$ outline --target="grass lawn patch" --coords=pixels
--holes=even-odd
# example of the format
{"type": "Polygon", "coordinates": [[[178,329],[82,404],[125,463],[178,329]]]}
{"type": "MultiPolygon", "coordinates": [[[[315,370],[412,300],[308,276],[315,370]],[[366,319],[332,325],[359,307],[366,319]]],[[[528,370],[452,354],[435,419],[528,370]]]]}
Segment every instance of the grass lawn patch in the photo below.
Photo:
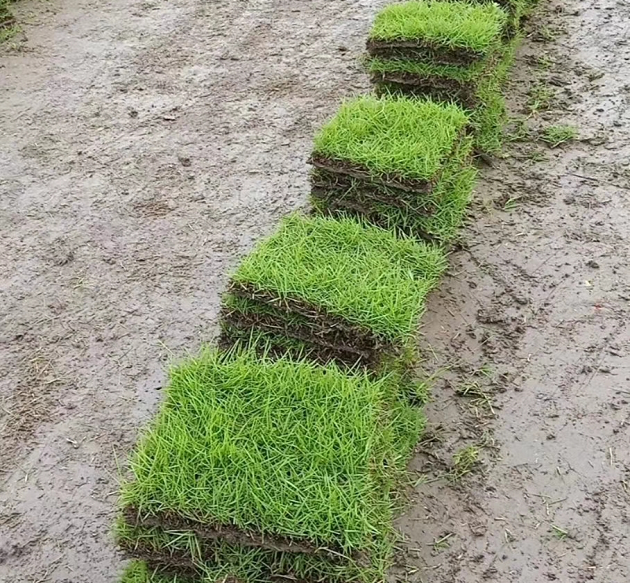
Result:
{"type": "Polygon", "coordinates": [[[567,125],[558,125],[545,128],[540,138],[552,148],[555,148],[567,142],[575,140],[578,137],[579,133],[576,127],[567,125]]]}
{"type": "Polygon", "coordinates": [[[464,189],[460,177],[474,174],[469,165],[470,140],[466,134],[468,117],[460,107],[452,104],[439,104],[426,99],[420,100],[401,96],[385,97],[363,96],[343,104],[337,114],[316,136],[311,162],[313,166],[311,198],[316,209],[326,213],[359,215],[384,228],[394,228],[406,234],[423,237],[443,243],[452,238],[462,218],[457,212],[445,222],[445,208],[466,208],[471,189],[464,189]],[[457,193],[451,186],[456,182],[461,185],[457,193]]]}
{"type": "Polygon", "coordinates": [[[14,26],[15,22],[15,19],[10,9],[10,7],[14,0],[0,0],[0,30],[6,27],[14,26]]]}
{"type": "MultiPolygon", "coordinates": [[[[186,579],[171,575],[171,576],[162,573],[151,568],[144,561],[132,561],[124,570],[119,583],[192,583],[193,579],[186,579]]],[[[200,583],[198,579],[196,583],[200,583]]]]}
{"type": "Polygon", "coordinates": [[[323,362],[334,360],[350,366],[358,364],[378,370],[386,361],[406,355],[414,344],[419,319],[424,310],[425,297],[437,283],[446,266],[445,255],[438,248],[349,218],[307,217],[296,214],[285,219],[276,233],[258,245],[233,274],[224,301],[222,325],[229,344],[235,331],[241,330],[241,339],[252,333],[265,333],[286,338],[286,347],[302,347],[323,362]]]}
{"type": "Polygon", "coordinates": [[[478,105],[476,109],[471,115],[471,125],[474,129],[475,135],[475,148],[481,152],[495,154],[500,153],[504,139],[504,128],[508,121],[508,117],[504,94],[504,90],[513,64],[517,49],[523,37],[518,33],[510,39],[500,53],[496,65],[488,75],[484,76],[477,89],[478,105]]]}
{"type": "Polygon", "coordinates": [[[507,14],[507,25],[505,31],[507,40],[515,34],[519,32],[523,21],[531,12],[539,0],[470,0],[477,3],[497,3],[507,14]]]}
{"type": "Polygon", "coordinates": [[[315,137],[314,159],[322,160],[321,165],[343,166],[361,176],[371,177],[395,187],[426,187],[441,168],[446,157],[450,155],[467,121],[466,114],[456,106],[440,105],[427,101],[422,103],[404,98],[380,99],[369,96],[363,96],[343,104],[334,118],[315,137]]]}
{"type": "Polygon", "coordinates": [[[377,14],[368,38],[368,51],[371,55],[386,58],[393,58],[404,56],[425,60],[437,64],[470,64],[486,57],[497,49],[505,32],[508,19],[507,13],[495,3],[485,3],[446,1],[412,1],[388,5],[377,14]]]}
{"type": "Polygon", "coordinates": [[[13,13],[11,6],[13,4],[13,0],[0,0],[0,43],[5,42],[19,32],[19,27],[13,13]]]}
{"type": "Polygon", "coordinates": [[[126,550],[138,548],[138,557],[186,568],[189,562],[208,562],[216,548],[225,553],[264,549],[313,569],[331,565],[377,565],[391,545],[396,491],[424,421],[419,412],[400,397],[395,376],[370,377],[367,372],[343,371],[334,365],[320,366],[310,362],[283,358],[275,360],[257,357],[251,350],[229,353],[210,350],[172,370],[166,399],[156,419],[145,432],[131,459],[132,478],[123,484],[121,493],[122,519],[117,528],[119,541],[126,550]]]}

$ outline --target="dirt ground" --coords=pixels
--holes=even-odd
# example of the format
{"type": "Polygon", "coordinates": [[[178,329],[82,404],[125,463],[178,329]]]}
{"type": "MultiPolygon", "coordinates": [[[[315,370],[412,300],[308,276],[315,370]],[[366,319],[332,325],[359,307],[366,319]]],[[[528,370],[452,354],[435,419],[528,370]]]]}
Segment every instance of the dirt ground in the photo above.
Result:
{"type": "MultiPolygon", "coordinates": [[[[119,469],[138,432],[159,401],[165,365],[215,336],[220,295],[231,267],[288,212],[307,205],[307,159],[314,130],[334,112],[340,99],[369,89],[358,61],[370,21],[381,0],[226,0],[222,1],[55,0],[19,4],[24,33],[0,54],[0,226],[0,435],[0,582],[114,583],[123,565],[110,537],[119,469]]],[[[544,6],[530,24],[510,90],[512,115],[527,119],[528,138],[517,124],[511,129],[525,140],[509,145],[510,156],[483,169],[469,228],[424,322],[425,367],[437,376],[430,412],[430,432],[413,464],[425,477],[399,524],[406,537],[396,573],[401,580],[440,583],[575,581],[618,583],[630,581],[630,327],[626,325],[630,303],[630,55],[627,2],[608,0],[541,0],[544,6]],[[534,139],[537,130],[560,122],[580,127],[580,140],[553,150],[534,139]],[[480,461],[467,474],[452,456],[469,445],[480,451],[480,461]],[[550,109],[530,116],[525,109],[536,98],[554,90],[550,109]]]]}

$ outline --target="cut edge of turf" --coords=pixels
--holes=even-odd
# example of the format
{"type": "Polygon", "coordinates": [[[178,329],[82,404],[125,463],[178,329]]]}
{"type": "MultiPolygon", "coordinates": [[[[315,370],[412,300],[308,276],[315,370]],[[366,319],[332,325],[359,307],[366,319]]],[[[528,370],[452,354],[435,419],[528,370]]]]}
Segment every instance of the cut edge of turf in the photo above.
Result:
{"type": "MultiPolygon", "coordinates": [[[[222,329],[226,332],[230,330],[255,331],[272,334],[274,338],[283,337],[287,339],[285,343],[273,342],[278,347],[297,358],[301,354],[309,358],[313,357],[321,363],[334,362],[351,369],[357,366],[366,367],[370,370],[388,370],[387,362],[398,361],[409,363],[409,354],[415,343],[415,335],[402,335],[395,340],[384,338],[361,326],[354,325],[346,319],[326,313],[316,306],[306,306],[302,302],[279,298],[273,294],[251,294],[244,286],[231,284],[223,298],[221,318],[222,329]]],[[[418,324],[425,308],[425,299],[434,286],[426,285],[425,293],[417,297],[420,308],[417,315],[418,324]]]]}
{"type": "Polygon", "coordinates": [[[411,339],[404,339],[401,346],[393,346],[389,344],[378,346],[378,342],[375,338],[365,337],[361,339],[336,331],[333,326],[319,334],[309,323],[301,323],[295,320],[292,313],[269,313],[274,308],[268,304],[249,301],[234,295],[226,294],[223,298],[221,323],[223,333],[220,340],[229,346],[230,332],[233,336],[237,330],[248,333],[256,331],[273,335],[276,340],[271,351],[279,355],[284,353],[298,358],[302,356],[324,364],[332,362],[348,368],[365,367],[371,370],[376,370],[385,358],[395,356],[411,339]],[[286,338],[285,343],[277,340],[282,337],[286,338]]]}
{"type": "Polygon", "coordinates": [[[381,546],[369,555],[354,557],[338,554],[321,555],[292,553],[263,547],[245,546],[223,540],[209,541],[199,537],[194,531],[167,529],[157,526],[132,526],[118,518],[114,533],[116,542],[127,557],[144,560],[152,567],[176,574],[203,577],[214,572],[230,572],[246,581],[263,579],[272,574],[282,576],[295,575],[302,581],[336,581],[340,583],[351,580],[363,579],[380,580],[384,574],[384,567],[390,559],[394,538],[383,540],[381,546]]]}
{"type": "Polygon", "coordinates": [[[470,156],[473,148],[473,139],[469,136],[464,139],[445,169],[442,177],[431,194],[434,211],[429,214],[416,212],[412,209],[404,209],[378,202],[363,201],[359,208],[352,202],[360,189],[355,182],[345,193],[333,192],[328,194],[315,190],[311,190],[311,201],[317,213],[339,217],[353,217],[370,222],[379,227],[395,231],[401,236],[419,237],[432,243],[445,246],[454,240],[462,223],[471,198],[477,172],[471,164],[470,156]]]}
{"type": "Polygon", "coordinates": [[[326,559],[309,555],[297,555],[258,548],[244,547],[223,542],[208,544],[189,532],[167,531],[157,528],[141,529],[130,527],[122,523],[115,528],[115,535],[126,556],[145,564],[140,570],[146,577],[149,573],[155,577],[181,576],[206,583],[222,581],[226,578],[232,578],[243,583],[259,583],[288,577],[304,583],[315,583],[323,581],[338,583],[353,581],[364,583],[378,583],[384,580],[386,571],[392,564],[393,540],[385,542],[376,554],[358,561],[343,557],[326,559]]]}
{"type": "Polygon", "coordinates": [[[431,79],[445,79],[462,84],[474,83],[482,76],[493,59],[487,59],[469,66],[461,66],[445,64],[435,64],[408,58],[396,57],[398,58],[369,57],[364,60],[368,72],[374,75],[381,76],[394,73],[400,73],[409,74],[411,78],[420,80],[431,79]]]}

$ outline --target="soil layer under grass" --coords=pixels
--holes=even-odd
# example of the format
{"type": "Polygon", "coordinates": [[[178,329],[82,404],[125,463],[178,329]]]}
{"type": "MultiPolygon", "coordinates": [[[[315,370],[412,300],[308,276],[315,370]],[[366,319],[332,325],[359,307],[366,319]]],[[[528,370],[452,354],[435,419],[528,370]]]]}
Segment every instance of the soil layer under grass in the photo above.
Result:
{"type": "Polygon", "coordinates": [[[381,227],[443,243],[451,241],[461,223],[470,195],[475,174],[470,165],[471,140],[466,134],[468,118],[462,109],[452,104],[442,104],[399,96],[385,96],[380,98],[369,96],[345,103],[337,114],[316,136],[312,162],[311,199],[318,212],[360,216],[381,227]]]}
{"type": "Polygon", "coordinates": [[[225,346],[263,332],[277,350],[314,358],[320,362],[336,361],[347,366],[361,365],[373,370],[383,370],[394,361],[407,358],[413,348],[417,324],[424,309],[425,298],[437,283],[446,265],[444,254],[438,248],[347,218],[309,217],[294,215],[284,220],[278,232],[258,245],[233,275],[223,302],[221,343],[225,346]]]}
{"type": "Polygon", "coordinates": [[[384,545],[377,556],[362,556],[353,559],[340,553],[316,554],[293,553],[260,547],[245,546],[222,541],[204,540],[191,531],[176,531],[153,527],[149,528],[136,528],[121,524],[117,532],[118,543],[127,557],[144,562],[150,569],[164,575],[189,577],[205,581],[219,581],[227,577],[233,577],[244,582],[253,583],[287,579],[314,583],[320,581],[339,583],[350,581],[359,581],[363,583],[376,583],[382,580],[391,554],[391,545],[384,545]]]}

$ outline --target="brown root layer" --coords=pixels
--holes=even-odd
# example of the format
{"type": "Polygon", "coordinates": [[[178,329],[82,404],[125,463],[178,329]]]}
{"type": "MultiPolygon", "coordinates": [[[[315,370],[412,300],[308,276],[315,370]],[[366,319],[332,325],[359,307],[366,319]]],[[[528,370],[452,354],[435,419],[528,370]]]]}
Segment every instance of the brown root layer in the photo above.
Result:
{"type": "Polygon", "coordinates": [[[274,336],[281,334],[289,339],[305,342],[302,338],[298,338],[285,330],[271,329],[257,324],[253,324],[232,314],[227,318],[222,318],[222,330],[218,340],[218,346],[224,350],[228,350],[239,343],[247,342],[253,329],[268,334],[265,344],[253,348],[259,348],[259,353],[275,358],[280,358],[286,356],[296,359],[301,358],[306,358],[319,364],[326,365],[333,362],[344,368],[354,368],[360,365],[371,370],[378,365],[371,359],[362,358],[355,353],[344,352],[315,343],[310,344],[303,349],[294,348],[290,347],[278,340],[274,341],[274,336]]]}
{"type": "Polygon", "coordinates": [[[218,525],[205,524],[184,517],[174,512],[163,511],[152,515],[142,515],[134,507],[128,507],[123,510],[123,518],[131,526],[135,528],[159,528],[171,531],[187,531],[192,533],[205,544],[220,540],[230,544],[267,549],[272,551],[314,555],[336,560],[343,555],[343,550],[337,546],[323,547],[307,540],[297,540],[277,535],[267,535],[252,531],[246,531],[232,525],[218,525]]]}
{"type": "Polygon", "coordinates": [[[426,193],[417,194],[381,186],[377,186],[370,182],[344,175],[333,173],[320,168],[314,168],[311,174],[311,180],[312,194],[320,199],[337,197],[350,199],[353,204],[357,205],[357,210],[366,209],[373,203],[378,203],[408,211],[429,215],[433,214],[437,209],[435,204],[426,193]]]}
{"type": "Polygon", "coordinates": [[[403,58],[415,60],[429,61],[438,64],[460,65],[464,66],[472,64],[485,58],[485,54],[465,49],[454,49],[432,45],[423,41],[417,40],[384,41],[372,39],[369,39],[367,43],[367,50],[370,55],[387,59],[396,58],[403,58]]]}
{"type": "Polygon", "coordinates": [[[151,570],[156,570],[160,573],[169,576],[183,577],[193,580],[199,578],[202,574],[202,572],[191,555],[180,549],[157,549],[151,545],[142,540],[132,541],[120,541],[119,545],[126,558],[142,560],[146,562],[151,570]]]}
{"type": "Polygon", "coordinates": [[[412,180],[398,176],[392,175],[384,175],[377,178],[364,166],[343,160],[337,160],[330,158],[318,153],[313,153],[309,161],[314,167],[335,174],[355,178],[376,186],[382,186],[407,192],[420,193],[428,193],[433,189],[435,181],[435,177],[429,180],[412,180]]]}
{"type": "MultiPolygon", "coordinates": [[[[181,549],[159,550],[144,541],[140,540],[130,544],[122,544],[121,547],[127,558],[145,561],[151,570],[166,575],[184,579],[181,583],[191,582],[204,576],[204,570],[189,553],[181,549]]],[[[265,578],[270,581],[286,582],[288,579],[294,583],[317,583],[317,579],[308,579],[296,577],[292,572],[281,573],[265,572],[265,578]]],[[[199,561],[209,563],[214,562],[214,551],[211,545],[201,544],[199,561]]],[[[245,583],[233,574],[222,579],[222,583],[245,583]]]]}
{"type": "Polygon", "coordinates": [[[337,349],[360,354],[373,351],[382,351],[386,352],[395,351],[395,346],[389,341],[376,335],[369,329],[361,325],[353,324],[344,318],[330,313],[321,307],[313,305],[299,298],[281,298],[273,292],[257,289],[250,284],[231,282],[227,291],[236,296],[259,304],[268,311],[273,311],[271,315],[277,326],[282,326],[284,320],[292,315],[299,316],[306,324],[305,328],[313,341],[323,340],[322,345],[337,349]]]}
{"type": "MultiPolygon", "coordinates": [[[[331,197],[330,199],[323,201],[323,206],[318,210],[332,217],[345,217],[349,216],[358,219],[365,220],[369,223],[382,229],[393,230],[400,235],[414,237],[422,239],[428,242],[436,242],[436,238],[429,234],[421,230],[403,225],[399,224],[393,224],[391,219],[374,207],[363,207],[352,200],[347,198],[338,200],[331,197]]],[[[314,196],[314,200],[318,199],[314,196]]]]}
{"type": "MultiPolygon", "coordinates": [[[[325,186],[321,186],[313,185],[311,189],[311,197],[314,202],[321,203],[316,205],[319,208],[322,204],[326,207],[331,208],[345,209],[369,218],[370,223],[375,216],[375,208],[394,207],[401,209],[405,216],[421,217],[430,217],[434,212],[435,208],[435,204],[424,203],[426,205],[420,207],[393,205],[368,197],[363,196],[363,193],[359,190],[348,190],[332,188],[325,186]]],[[[390,226],[377,225],[386,228],[390,226]]]]}
{"type": "Polygon", "coordinates": [[[244,335],[257,331],[281,336],[298,341],[308,347],[308,358],[326,363],[334,361],[346,367],[362,366],[375,371],[384,358],[397,354],[400,350],[394,344],[376,336],[363,327],[352,325],[343,319],[296,299],[280,299],[275,294],[253,290],[250,286],[232,282],[227,292],[261,306],[261,311],[244,311],[224,306],[222,311],[221,318],[226,343],[233,344],[228,333],[230,327],[244,335]],[[291,316],[299,317],[292,320],[291,316]]]}
{"type": "Polygon", "coordinates": [[[422,77],[410,73],[398,72],[374,73],[370,81],[376,85],[378,94],[388,94],[392,93],[418,97],[429,97],[435,101],[448,102],[453,101],[465,109],[474,109],[480,104],[475,92],[476,83],[463,83],[455,80],[436,77],[422,77]]]}

